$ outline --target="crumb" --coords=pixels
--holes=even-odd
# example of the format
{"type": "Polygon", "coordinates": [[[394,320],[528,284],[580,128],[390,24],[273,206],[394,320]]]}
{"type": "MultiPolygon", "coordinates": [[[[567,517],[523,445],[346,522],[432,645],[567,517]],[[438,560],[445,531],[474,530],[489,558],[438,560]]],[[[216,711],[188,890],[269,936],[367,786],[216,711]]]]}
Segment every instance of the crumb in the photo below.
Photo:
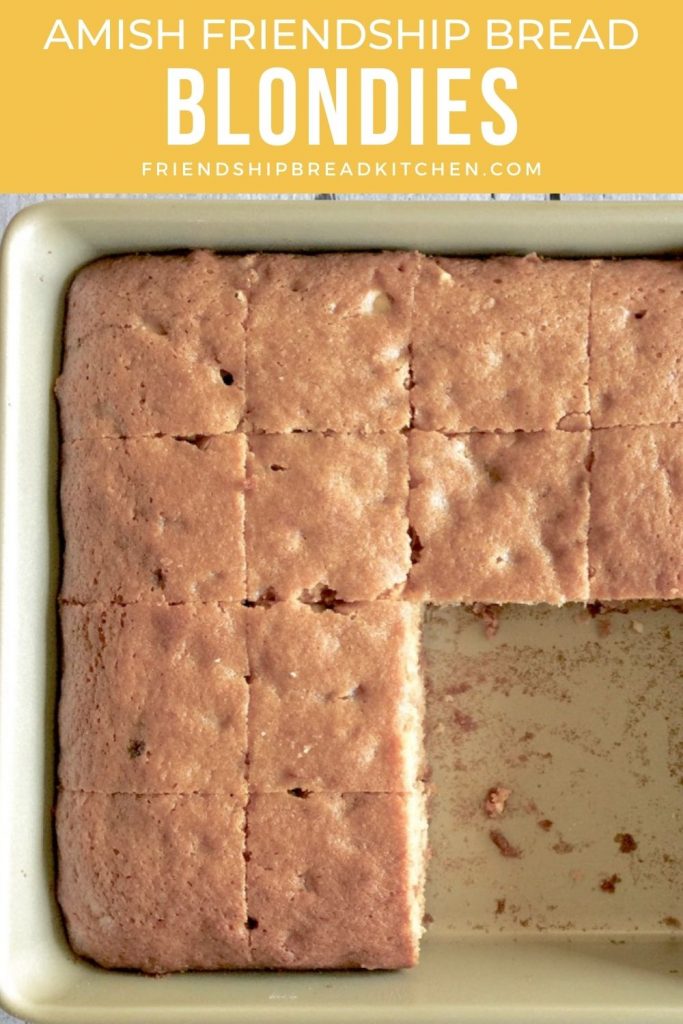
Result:
{"type": "Polygon", "coordinates": [[[681,929],[682,926],[679,917],[668,915],[661,919],[661,923],[669,927],[676,929],[681,929]]]}
{"type": "Polygon", "coordinates": [[[606,637],[610,635],[611,631],[611,623],[608,619],[604,618],[598,618],[596,624],[598,634],[602,637],[606,637]]]}
{"type": "Polygon", "coordinates": [[[558,854],[567,854],[573,852],[574,846],[570,843],[563,839],[561,839],[553,845],[552,849],[558,854]]]}
{"type": "Polygon", "coordinates": [[[500,830],[493,829],[489,831],[489,836],[492,842],[497,848],[503,857],[517,859],[521,858],[523,852],[517,847],[513,846],[500,830]]]}
{"type": "Polygon", "coordinates": [[[500,607],[496,605],[484,604],[477,602],[472,607],[473,614],[482,621],[485,635],[488,639],[492,639],[497,633],[499,629],[499,625],[500,607]]]}
{"type": "Polygon", "coordinates": [[[456,696],[461,695],[471,690],[471,684],[464,682],[452,685],[445,692],[447,699],[452,699],[456,696]]]}
{"type": "Polygon", "coordinates": [[[621,853],[629,854],[636,850],[638,845],[632,835],[628,833],[619,833],[615,835],[614,840],[618,845],[621,853]]]}
{"type": "Polygon", "coordinates": [[[434,920],[433,916],[429,913],[424,913],[422,920],[423,925],[426,927],[432,924],[434,920]]]}
{"type": "Polygon", "coordinates": [[[600,886],[601,891],[611,894],[615,892],[617,884],[621,883],[621,878],[616,874],[614,874],[609,877],[602,880],[600,886]]]}
{"type": "Polygon", "coordinates": [[[632,620],[631,627],[636,633],[641,634],[644,632],[644,627],[643,623],[637,620],[632,620]]]}
{"type": "Polygon", "coordinates": [[[478,724],[471,716],[458,710],[455,710],[453,715],[455,724],[465,732],[472,732],[477,730],[478,724]]]}
{"type": "Polygon", "coordinates": [[[537,822],[539,828],[547,832],[553,827],[553,821],[549,819],[542,819],[537,822]]]}
{"type": "Polygon", "coordinates": [[[146,751],[146,743],[142,740],[137,739],[135,740],[131,740],[128,746],[128,753],[130,758],[133,759],[139,758],[146,751]]]}
{"type": "Polygon", "coordinates": [[[570,412],[563,415],[557,423],[557,429],[566,430],[571,432],[585,430],[588,426],[588,415],[580,412],[570,412]]]}
{"type": "Polygon", "coordinates": [[[605,602],[598,601],[587,604],[587,608],[589,615],[593,618],[603,615],[616,614],[628,615],[630,611],[630,606],[628,602],[610,601],[605,602]]]}
{"type": "Polygon", "coordinates": [[[505,810],[507,801],[512,794],[511,790],[502,786],[498,786],[490,789],[487,794],[484,805],[485,811],[488,817],[492,818],[502,816],[505,810]]]}
{"type": "Polygon", "coordinates": [[[503,914],[505,912],[506,904],[506,898],[498,898],[496,901],[496,907],[495,912],[496,916],[503,914]]]}

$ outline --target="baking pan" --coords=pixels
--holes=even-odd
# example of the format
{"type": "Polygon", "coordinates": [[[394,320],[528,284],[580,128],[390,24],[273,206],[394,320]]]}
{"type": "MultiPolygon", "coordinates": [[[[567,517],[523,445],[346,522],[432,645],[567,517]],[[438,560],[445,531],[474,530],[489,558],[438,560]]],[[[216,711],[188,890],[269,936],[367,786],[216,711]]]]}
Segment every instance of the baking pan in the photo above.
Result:
{"type": "Polygon", "coordinates": [[[63,302],[70,279],[79,266],[105,253],[197,247],[300,250],[399,247],[446,253],[528,252],[565,256],[667,254],[683,251],[683,207],[677,204],[365,203],[79,200],[38,205],[19,214],[7,233],[2,256],[2,511],[0,651],[0,993],[3,1006],[18,1016],[45,1022],[316,1022],[507,1022],[683,1021],[683,715],[682,703],[683,619],[676,607],[634,606],[598,614],[578,606],[488,609],[434,608],[427,611],[424,634],[428,684],[428,744],[435,785],[428,909],[431,919],[419,968],[404,972],[188,974],[157,979],[104,971],[70,954],[54,898],[52,815],[54,787],[54,711],[57,665],[55,603],[58,563],[57,438],[52,386],[59,365],[63,302]],[[486,793],[495,786],[512,790],[501,818],[489,819],[483,809],[486,793]]]}

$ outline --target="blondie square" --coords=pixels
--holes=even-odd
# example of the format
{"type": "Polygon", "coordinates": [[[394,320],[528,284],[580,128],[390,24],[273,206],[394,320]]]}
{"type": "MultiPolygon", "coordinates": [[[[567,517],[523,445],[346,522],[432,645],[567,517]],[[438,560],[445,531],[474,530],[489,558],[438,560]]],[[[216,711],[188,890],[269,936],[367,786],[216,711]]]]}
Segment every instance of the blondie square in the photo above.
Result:
{"type": "Polygon", "coordinates": [[[246,790],[248,675],[244,615],[241,605],[194,604],[170,606],[62,605],[63,667],[59,715],[61,755],[59,777],[64,788],[99,792],[160,793],[224,792],[244,797],[246,790]]]}
{"type": "Polygon", "coordinates": [[[246,535],[249,599],[297,597],[314,602],[331,594],[343,601],[369,601],[398,588],[405,582],[410,563],[407,511],[408,483],[407,441],[403,435],[333,436],[300,433],[285,435],[255,435],[250,437],[246,497],[246,535]]]}
{"type": "Polygon", "coordinates": [[[409,424],[409,339],[414,285],[418,266],[417,253],[379,253],[343,253],[308,256],[268,254],[256,258],[256,281],[251,292],[247,331],[247,416],[251,428],[271,434],[295,430],[372,432],[401,429],[409,424]]]}
{"type": "Polygon", "coordinates": [[[110,795],[61,791],[58,802],[56,822],[59,852],[58,895],[73,951],[107,968],[135,968],[151,973],[247,966],[250,961],[246,912],[244,844],[245,816],[243,804],[231,796],[144,796],[125,794],[110,795]]]}
{"type": "Polygon", "coordinates": [[[422,733],[423,691],[419,672],[420,612],[415,604],[385,601],[323,610],[298,603],[278,603],[248,611],[248,639],[250,670],[249,745],[249,784],[252,791],[283,791],[296,788],[324,791],[406,792],[414,789],[423,770],[422,733]]]}
{"type": "Polygon", "coordinates": [[[76,277],[69,292],[63,369],[57,384],[63,434],[67,440],[90,437],[151,435],[159,433],[181,435],[220,433],[236,429],[244,410],[245,358],[244,329],[251,258],[223,257],[199,251],[186,257],[142,255],[100,260],[84,268],[76,277]]]}
{"type": "Polygon", "coordinates": [[[401,968],[417,963],[419,939],[422,931],[422,890],[426,841],[426,817],[422,795],[312,794],[302,797],[285,794],[259,794],[251,796],[248,808],[247,902],[252,930],[250,934],[254,963],[267,967],[296,968],[401,968]]]}
{"type": "Polygon", "coordinates": [[[573,429],[588,426],[588,341],[590,262],[543,260],[536,257],[476,259],[439,258],[424,262],[415,293],[416,310],[412,339],[414,389],[411,393],[417,428],[450,432],[573,429]]]}
{"type": "Polygon", "coordinates": [[[191,600],[240,600],[244,598],[244,484],[246,443],[243,435],[233,434],[190,442],[168,438],[76,441],[63,445],[61,486],[63,525],[66,544],[62,598],[81,603],[97,601],[127,603],[152,600],[176,603],[191,600]]]}
{"type": "Polygon", "coordinates": [[[591,369],[590,378],[593,424],[599,427],[681,422],[683,418],[683,260],[652,260],[601,261],[594,273],[591,318],[591,369]]]}
{"type": "Polygon", "coordinates": [[[594,459],[591,474],[590,563],[591,569],[590,594],[595,600],[666,599],[683,597],[683,425],[603,429],[594,433],[592,443],[594,459]]]}
{"type": "Polygon", "coordinates": [[[547,603],[556,604],[588,598],[587,558],[589,433],[559,431],[529,434],[443,436],[439,434],[416,431],[410,437],[411,481],[409,513],[414,542],[414,560],[408,589],[409,595],[433,602],[547,603]]]}

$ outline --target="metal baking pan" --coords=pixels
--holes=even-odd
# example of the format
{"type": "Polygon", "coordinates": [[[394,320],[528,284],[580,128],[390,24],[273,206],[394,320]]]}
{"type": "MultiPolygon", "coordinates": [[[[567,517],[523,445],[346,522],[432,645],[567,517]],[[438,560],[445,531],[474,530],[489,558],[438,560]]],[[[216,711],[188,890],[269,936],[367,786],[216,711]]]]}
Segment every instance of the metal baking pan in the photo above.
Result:
{"type": "Polygon", "coordinates": [[[33,207],[18,215],[7,234],[2,255],[2,605],[0,621],[0,1001],[12,1014],[49,1022],[280,1022],[286,1024],[347,1022],[568,1022],[683,1021],[683,717],[682,707],[683,618],[675,607],[640,606],[597,614],[582,608],[506,608],[498,615],[459,608],[429,609],[424,632],[429,687],[428,744],[435,786],[428,909],[431,919],[418,969],[402,972],[188,974],[157,979],[105,971],[75,958],[68,949],[54,897],[52,814],[54,790],[54,708],[57,670],[55,604],[59,545],[57,515],[57,438],[52,386],[59,365],[63,301],[70,279],[79,266],[105,253],[188,248],[304,250],[397,247],[447,253],[537,252],[561,256],[670,254],[683,251],[683,206],[669,203],[548,204],[227,202],[180,200],[61,201],[33,207]],[[502,818],[488,819],[483,804],[490,787],[511,789],[502,818]]]}

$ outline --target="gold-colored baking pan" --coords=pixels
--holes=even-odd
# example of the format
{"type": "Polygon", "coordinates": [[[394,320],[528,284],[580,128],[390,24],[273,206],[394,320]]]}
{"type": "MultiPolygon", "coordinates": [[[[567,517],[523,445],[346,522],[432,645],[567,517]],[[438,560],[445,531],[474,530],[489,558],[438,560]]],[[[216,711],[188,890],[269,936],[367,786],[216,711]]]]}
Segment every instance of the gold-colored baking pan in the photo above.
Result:
{"type": "Polygon", "coordinates": [[[54,796],[54,708],[57,677],[55,602],[58,554],[56,426],[52,387],[59,363],[63,300],[70,278],[81,265],[103,253],[205,246],[228,250],[278,249],[295,250],[397,247],[447,253],[537,252],[566,256],[671,254],[683,251],[683,207],[677,204],[387,203],[236,202],[179,200],[56,201],[20,213],[7,233],[2,259],[2,604],[0,622],[0,998],[7,1010],[31,1020],[69,1024],[226,1022],[448,1024],[683,1021],[683,616],[674,608],[639,607],[599,614],[580,608],[505,608],[499,616],[455,608],[428,610],[424,633],[428,672],[428,744],[435,785],[428,907],[432,919],[418,969],[396,973],[216,973],[153,978],[101,970],[70,954],[55,901],[51,810],[54,796]],[[489,787],[511,789],[502,818],[489,819],[482,806],[489,787]]]}

